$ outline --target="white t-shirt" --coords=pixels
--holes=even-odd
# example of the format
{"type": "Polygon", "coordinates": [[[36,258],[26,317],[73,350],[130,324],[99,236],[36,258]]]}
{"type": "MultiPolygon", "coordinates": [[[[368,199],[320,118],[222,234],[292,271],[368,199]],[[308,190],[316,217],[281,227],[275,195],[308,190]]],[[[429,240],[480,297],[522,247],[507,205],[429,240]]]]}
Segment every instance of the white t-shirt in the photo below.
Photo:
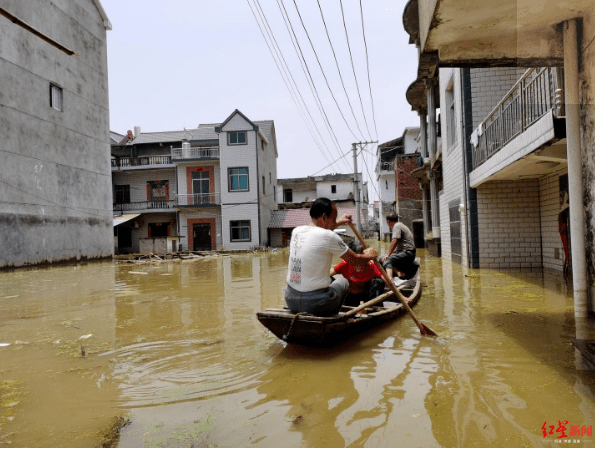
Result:
{"type": "Polygon", "coordinates": [[[340,257],[348,250],[347,246],[335,232],[316,226],[300,226],[293,229],[290,245],[290,251],[287,284],[297,291],[304,292],[327,288],[331,284],[330,269],[333,255],[340,257]]]}

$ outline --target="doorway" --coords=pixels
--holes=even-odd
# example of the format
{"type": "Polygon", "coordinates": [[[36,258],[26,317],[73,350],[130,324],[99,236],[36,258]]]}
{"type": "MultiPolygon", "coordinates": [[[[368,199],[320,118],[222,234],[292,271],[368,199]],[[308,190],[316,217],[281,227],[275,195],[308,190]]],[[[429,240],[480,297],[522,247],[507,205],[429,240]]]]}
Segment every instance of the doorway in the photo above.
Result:
{"type": "Polygon", "coordinates": [[[193,226],[193,251],[211,251],[211,223],[194,223],[193,226]]]}

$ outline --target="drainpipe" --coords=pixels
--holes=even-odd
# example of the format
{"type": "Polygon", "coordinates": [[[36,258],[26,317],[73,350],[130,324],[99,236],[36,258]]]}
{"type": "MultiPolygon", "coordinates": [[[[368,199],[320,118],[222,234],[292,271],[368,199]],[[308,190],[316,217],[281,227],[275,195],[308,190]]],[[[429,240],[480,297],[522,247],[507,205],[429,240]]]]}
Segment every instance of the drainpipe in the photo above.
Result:
{"type": "MultiPolygon", "coordinates": [[[[570,224],[572,261],[573,284],[575,319],[588,317],[586,248],[585,237],[585,221],[583,204],[582,161],[580,141],[579,87],[577,19],[573,19],[563,23],[564,64],[566,107],[566,131],[569,192],[570,224]]],[[[577,329],[577,338],[579,338],[577,329]]]]}

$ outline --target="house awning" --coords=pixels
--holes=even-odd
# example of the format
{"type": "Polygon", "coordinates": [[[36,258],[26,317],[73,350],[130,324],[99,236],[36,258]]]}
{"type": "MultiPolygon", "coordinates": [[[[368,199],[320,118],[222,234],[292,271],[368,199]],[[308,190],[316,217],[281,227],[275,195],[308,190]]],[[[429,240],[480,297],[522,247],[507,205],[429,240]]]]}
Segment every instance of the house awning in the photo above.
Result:
{"type": "Polygon", "coordinates": [[[114,217],[113,225],[114,227],[124,223],[135,218],[139,216],[141,214],[126,214],[116,217],[114,217]]]}

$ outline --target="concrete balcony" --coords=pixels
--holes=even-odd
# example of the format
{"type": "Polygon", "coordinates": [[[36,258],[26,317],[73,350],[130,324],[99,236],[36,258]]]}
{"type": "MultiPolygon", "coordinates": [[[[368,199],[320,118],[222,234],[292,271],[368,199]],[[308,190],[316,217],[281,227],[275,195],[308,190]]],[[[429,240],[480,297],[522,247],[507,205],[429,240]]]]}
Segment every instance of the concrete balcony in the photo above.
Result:
{"type": "Polygon", "coordinates": [[[376,172],[378,175],[387,174],[393,172],[394,172],[394,162],[387,162],[379,161],[377,164],[376,168],[376,172]]]}
{"type": "Polygon", "coordinates": [[[113,212],[120,212],[127,213],[134,212],[144,213],[153,212],[172,212],[174,208],[174,200],[169,200],[167,201],[147,201],[124,203],[113,203],[113,212]]]}
{"type": "Polygon", "coordinates": [[[112,171],[117,170],[153,169],[157,168],[174,167],[171,158],[168,154],[167,156],[148,156],[132,158],[130,157],[112,157],[111,162],[112,171]]]}
{"type": "Polygon", "coordinates": [[[471,185],[475,186],[487,180],[515,180],[543,176],[566,165],[566,153],[561,141],[565,136],[565,120],[558,117],[562,104],[561,91],[558,87],[556,68],[528,69],[513,87],[475,131],[472,135],[473,157],[473,170],[470,175],[471,185]]]}
{"type": "Polygon", "coordinates": [[[208,207],[217,206],[221,204],[221,193],[203,193],[201,194],[182,194],[176,195],[176,207],[181,208],[185,208],[208,207]]]}
{"type": "Polygon", "coordinates": [[[172,161],[177,162],[188,161],[211,160],[216,160],[220,159],[220,152],[219,147],[195,147],[185,146],[181,148],[171,148],[171,157],[172,161]]]}

